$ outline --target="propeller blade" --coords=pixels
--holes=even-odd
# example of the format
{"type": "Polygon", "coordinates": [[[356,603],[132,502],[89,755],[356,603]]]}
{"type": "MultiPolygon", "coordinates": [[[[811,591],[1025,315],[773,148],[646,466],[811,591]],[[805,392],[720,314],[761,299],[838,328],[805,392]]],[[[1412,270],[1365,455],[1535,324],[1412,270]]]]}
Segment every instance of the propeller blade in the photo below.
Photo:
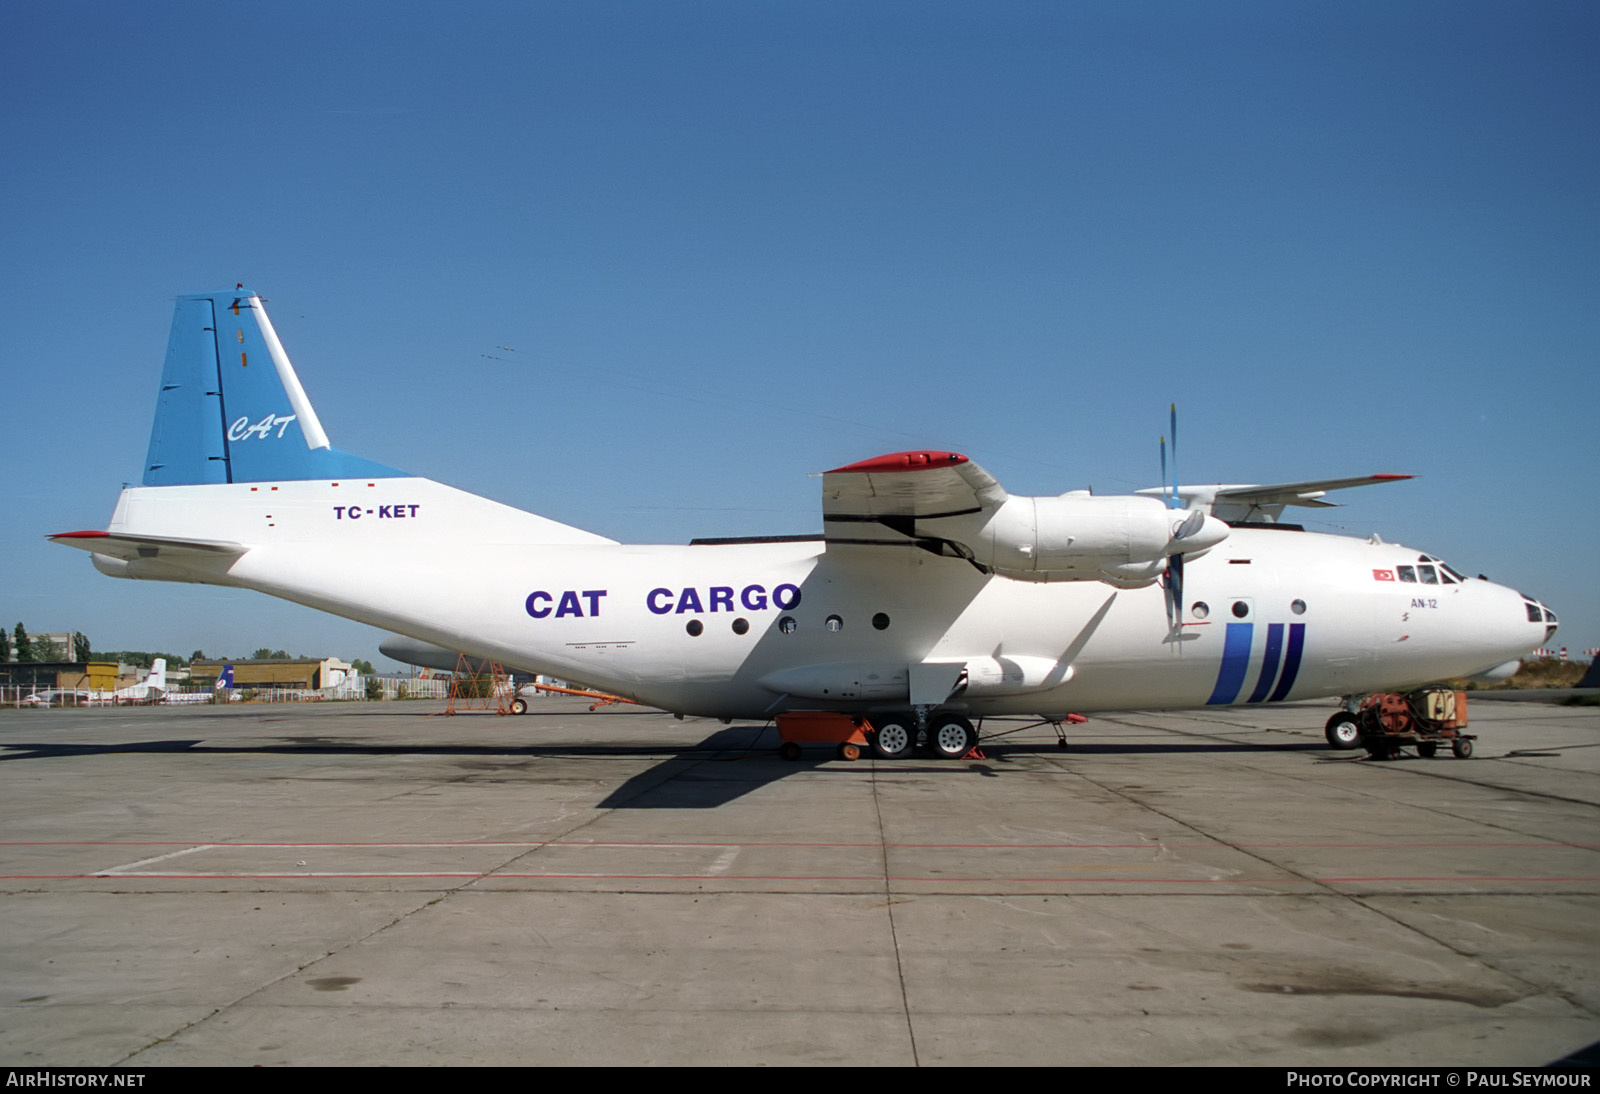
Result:
{"type": "Polygon", "coordinates": [[[1183,521],[1174,534],[1174,538],[1179,540],[1195,535],[1205,525],[1205,513],[1201,510],[1197,509],[1192,511],[1190,516],[1183,521]]]}
{"type": "Polygon", "coordinates": [[[1162,493],[1164,503],[1171,507],[1171,502],[1168,495],[1167,482],[1167,452],[1166,437],[1162,436],[1160,440],[1160,449],[1162,493]]]}
{"type": "Polygon", "coordinates": [[[1172,440],[1172,454],[1173,488],[1169,507],[1178,508],[1179,500],[1179,487],[1180,483],[1177,465],[1177,426],[1176,407],[1174,401],[1171,405],[1170,420],[1170,433],[1172,440]]]}

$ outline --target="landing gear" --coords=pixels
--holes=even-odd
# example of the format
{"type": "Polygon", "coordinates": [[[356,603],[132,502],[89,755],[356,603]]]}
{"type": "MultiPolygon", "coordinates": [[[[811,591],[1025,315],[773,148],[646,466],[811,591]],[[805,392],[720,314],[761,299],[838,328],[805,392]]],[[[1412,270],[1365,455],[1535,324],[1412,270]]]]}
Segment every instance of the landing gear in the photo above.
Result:
{"type": "Polygon", "coordinates": [[[1348,711],[1341,710],[1328,719],[1325,729],[1325,736],[1330,747],[1343,750],[1354,749],[1361,746],[1360,726],[1355,715],[1348,711]]]}
{"type": "Polygon", "coordinates": [[[870,743],[873,751],[878,757],[886,759],[895,759],[905,756],[910,752],[914,739],[914,732],[906,722],[896,717],[889,717],[882,721],[871,736],[870,743]]]}
{"type": "Polygon", "coordinates": [[[528,708],[527,702],[524,698],[518,697],[513,700],[510,705],[511,714],[522,715],[526,713],[528,708]]]}
{"type": "Polygon", "coordinates": [[[928,731],[929,743],[935,754],[942,758],[959,759],[967,755],[977,743],[977,735],[971,723],[960,715],[943,715],[934,721],[928,731]]]}

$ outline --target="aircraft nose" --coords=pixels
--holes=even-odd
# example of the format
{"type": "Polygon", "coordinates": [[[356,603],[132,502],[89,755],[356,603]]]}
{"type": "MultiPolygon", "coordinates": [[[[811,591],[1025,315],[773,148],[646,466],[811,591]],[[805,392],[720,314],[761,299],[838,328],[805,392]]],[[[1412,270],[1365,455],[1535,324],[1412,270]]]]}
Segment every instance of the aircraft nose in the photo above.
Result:
{"type": "Polygon", "coordinates": [[[1519,593],[1524,603],[1524,609],[1528,623],[1541,625],[1545,627],[1543,641],[1547,643],[1556,633],[1559,623],[1556,614],[1541,602],[1536,599],[1525,594],[1519,593]]]}

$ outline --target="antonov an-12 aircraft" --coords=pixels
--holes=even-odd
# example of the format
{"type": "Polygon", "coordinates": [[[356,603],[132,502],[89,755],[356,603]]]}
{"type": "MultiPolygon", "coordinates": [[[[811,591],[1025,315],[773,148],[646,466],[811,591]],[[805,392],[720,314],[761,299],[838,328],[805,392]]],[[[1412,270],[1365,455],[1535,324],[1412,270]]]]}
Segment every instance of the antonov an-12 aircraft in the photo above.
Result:
{"type": "Polygon", "coordinates": [[[683,715],[765,720],[795,710],[865,714],[879,756],[903,755],[923,729],[935,751],[955,758],[971,750],[975,717],[1026,714],[1059,721],[1070,712],[1263,704],[1319,697],[1342,699],[1498,670],[1548,640],[1557,620],[1540,602],[1397,544],[1306,532],[1277,520],[1285,506],[1322,506],[1325,491],[1407,477],[1383,475],[1263,486],[1165,486],[1130,496],[1014,497],[966,455],[942,451],[899,452],[843,466],[822,475],[822,534],[692,541],[689,545],[623,545],[333,448],[257,296],[237,290],[178,297],[142,484],[124,488],[108,528],[50,537],[92,553],[95,566],[110,576],[249,588],[506,665],[587,685],[683,715]]]}

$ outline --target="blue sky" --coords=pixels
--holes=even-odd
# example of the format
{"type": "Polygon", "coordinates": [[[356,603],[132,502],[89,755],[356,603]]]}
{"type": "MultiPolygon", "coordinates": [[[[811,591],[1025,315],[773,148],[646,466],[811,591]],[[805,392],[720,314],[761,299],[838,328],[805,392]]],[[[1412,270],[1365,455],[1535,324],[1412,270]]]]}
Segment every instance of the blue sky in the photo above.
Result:
{"type": "Polygon", "coordinates": [[[1599,520],[1583,486],[1600,468],[1595,398],[1600,322],[1600,10],[1591,3],[583,3],[323,4],[71,3],[0,5],[0,370],[0,435],[10,494],[0,532],[0,624],[87,632],[96,646],[239,654],[261,646],[375,659],[375,631],[250,593],[108,580],[46,533],[105,526],[120,482],[139,477],[174,295],[243,283],[261,294],[336,446],[629,542],[819,529],[818,470],[910,446],[965,451],[1016,493],[1121,492],[1159,481],[1157,439],[1176,400],[1186,481],[1260,482],[1398,470],[1416,481],[1349,493],[1307,526],[1403,542],[1546,599],[1563,618],[1558,645],[1600,646],[1599,520]]]}

